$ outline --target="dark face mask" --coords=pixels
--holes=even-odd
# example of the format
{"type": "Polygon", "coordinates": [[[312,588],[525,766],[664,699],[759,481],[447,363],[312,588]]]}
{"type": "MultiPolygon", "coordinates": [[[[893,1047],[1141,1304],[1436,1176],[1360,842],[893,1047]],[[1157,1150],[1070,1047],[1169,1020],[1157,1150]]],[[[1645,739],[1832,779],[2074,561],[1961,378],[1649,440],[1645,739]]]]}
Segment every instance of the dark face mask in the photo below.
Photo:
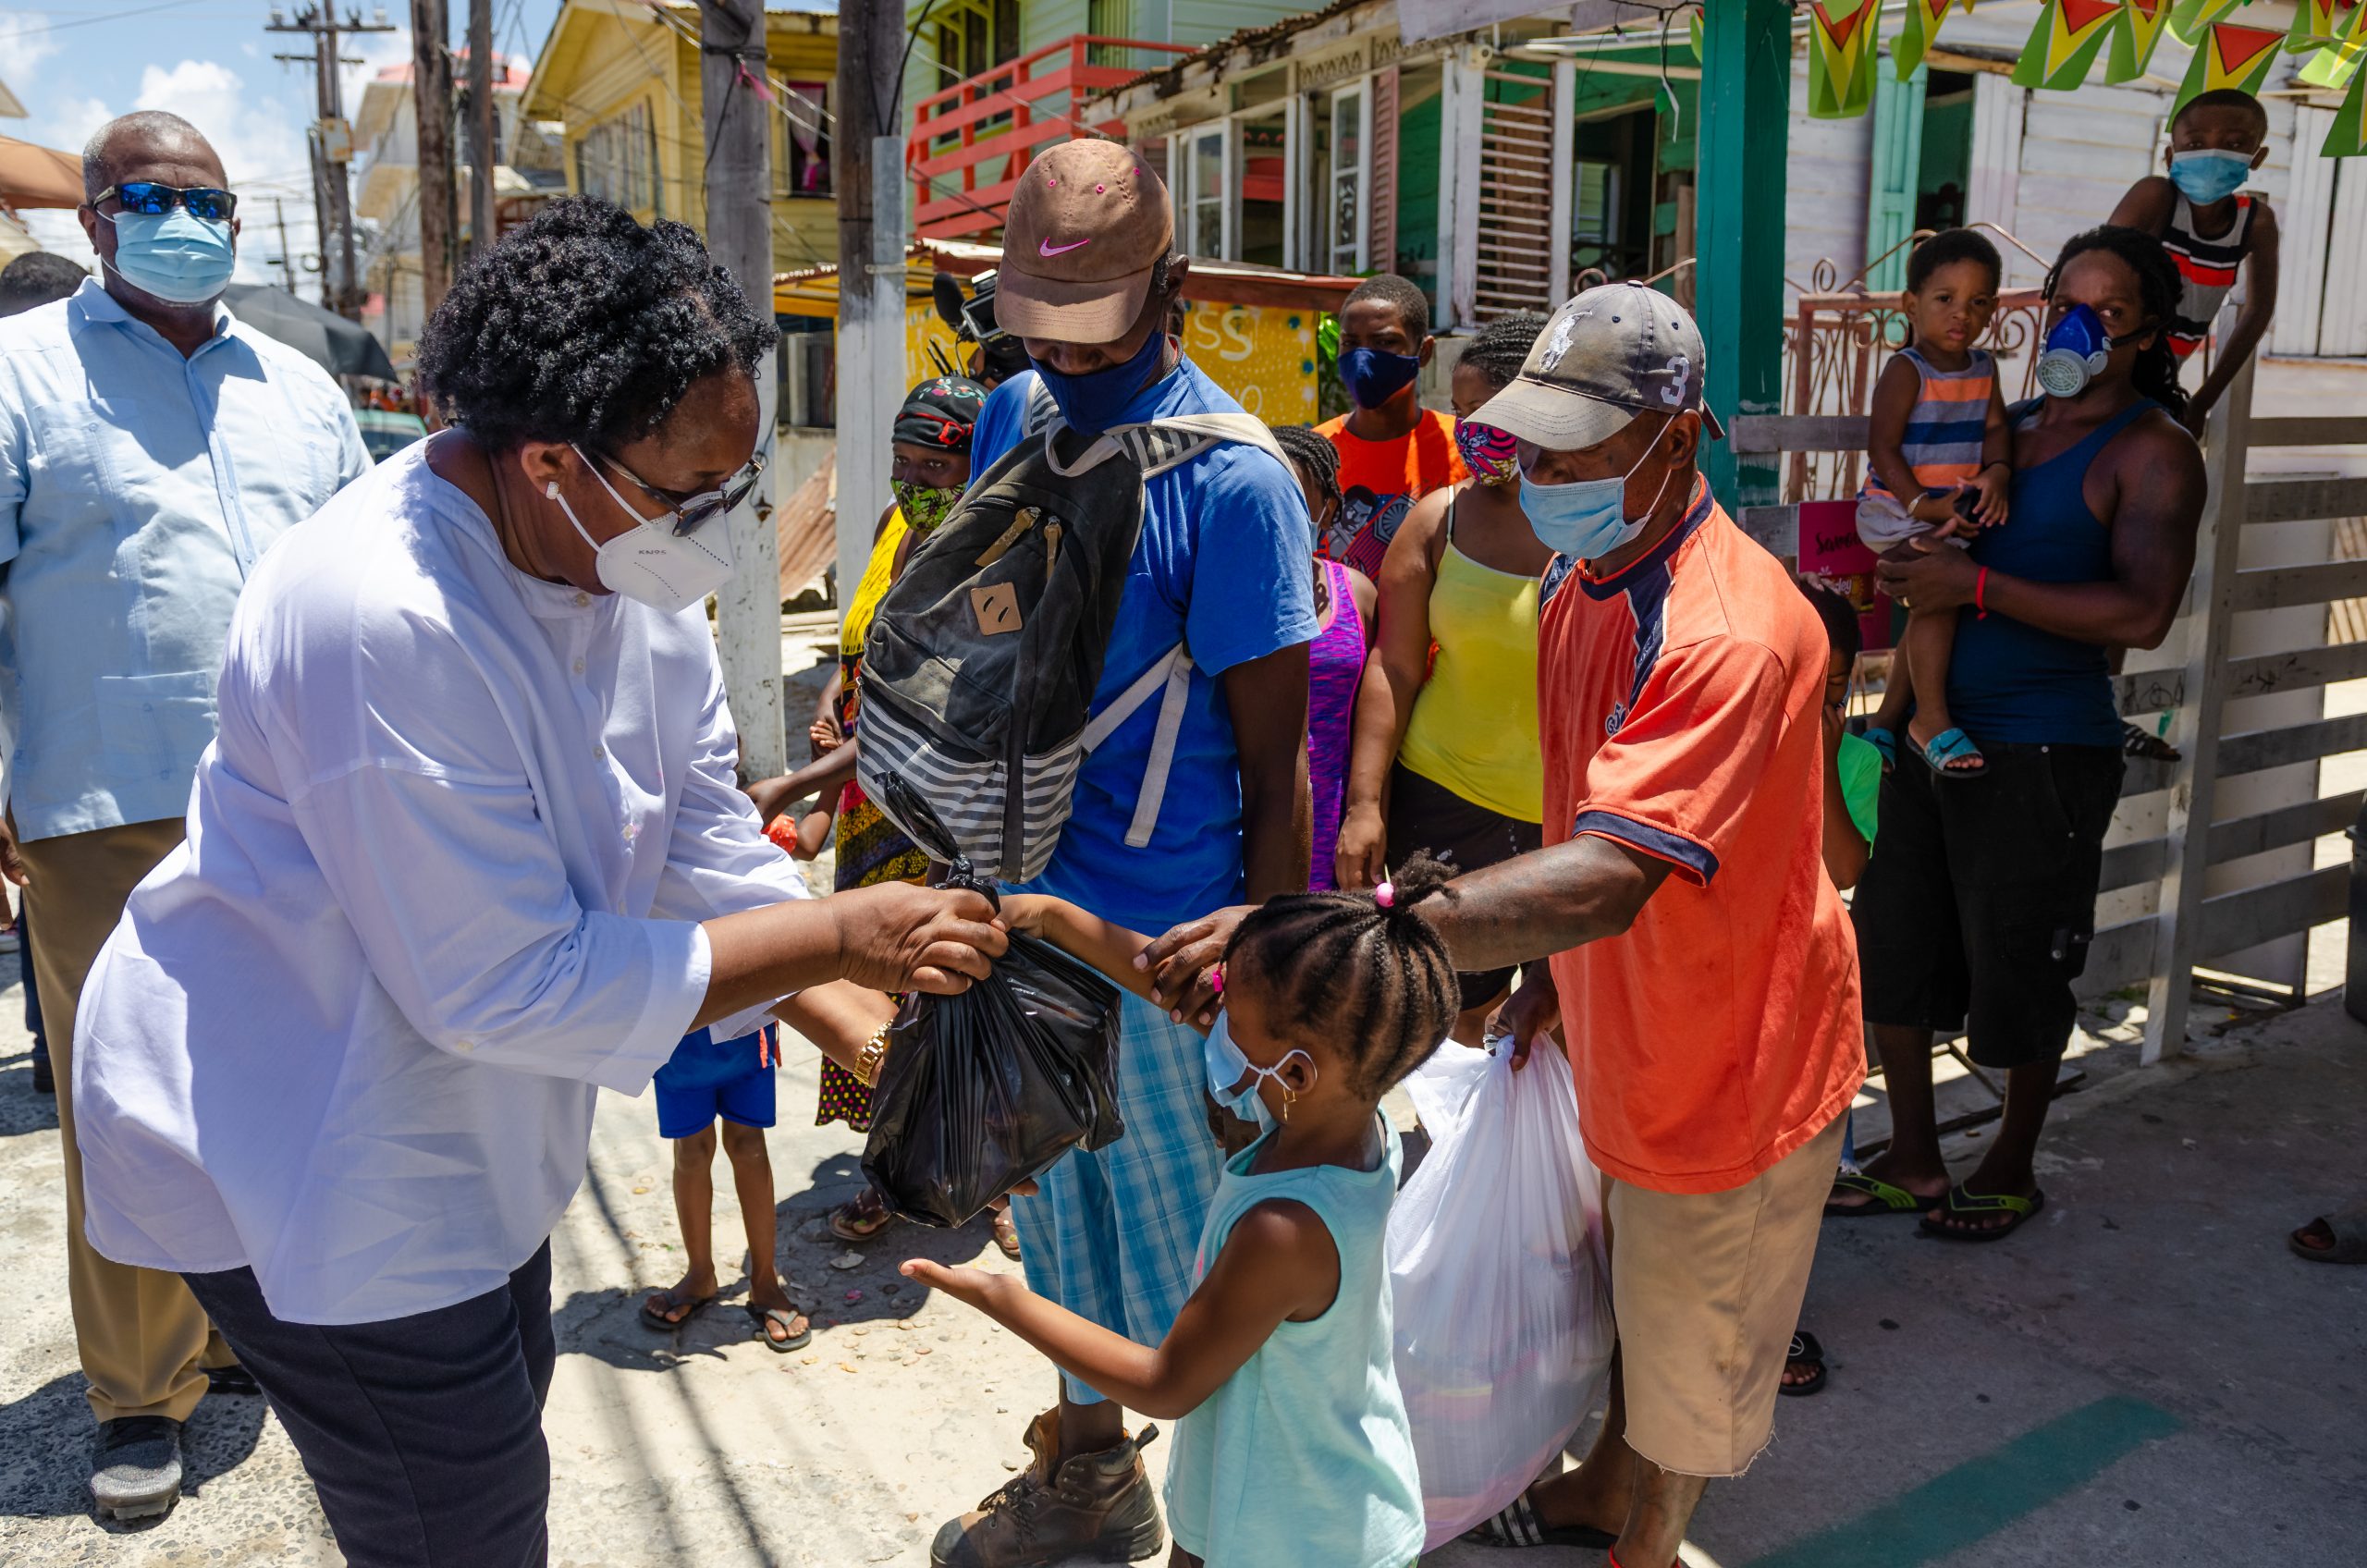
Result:
{"type": "Polygon", "coordinates": [[[1078,374],[1066,374],[1031,358],[1031,362],[1070,427],[1088,435],[1098,435],[1119,422],[1126,407],[1154,376],[1168,343],[1164,333],[1153,331],[1132,358],[1109,369],[1078,374]]]}
{"type": "Polygon", "coordinates": [[[1420,370],[1420,356],[1397,354],[1367,348],[1357,348],[1343,351],[1339,358],[1340,377],[1352,400],[1362,409],[1379,408],[1414,382],[1420,370]]]}

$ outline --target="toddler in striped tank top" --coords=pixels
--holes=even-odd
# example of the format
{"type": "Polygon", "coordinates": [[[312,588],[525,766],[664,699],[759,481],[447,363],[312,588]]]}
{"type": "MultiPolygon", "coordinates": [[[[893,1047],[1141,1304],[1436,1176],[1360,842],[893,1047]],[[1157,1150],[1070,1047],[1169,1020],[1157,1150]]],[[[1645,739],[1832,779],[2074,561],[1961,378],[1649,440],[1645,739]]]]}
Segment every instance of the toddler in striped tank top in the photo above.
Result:
{"type": "MultiPolygon", "coordinates": [[[[1995,310],[2003,264],[1993,244],[1971,229],[1943,230],[1917,248],[1910,257],[1903,305],[1912,331],[1908,343],[1885,366],[1873,388],[1869,419],[1868,476],[1858,496],[1858,525],[1861,539],[1878,553],[1966,545],[1973,533],[2006,521],[2011,441],[1993,354],[1973,345],[1984,335],[1995,310]]],[[[1950,718],[1946,703],[1947,672],[1956,620],[1954,611],[1922,615],[1908,605],[1909,619],[1901,637],[1883,704],[1868,736],[1888,760],[1895,757],[1899,730],[1943,778],[1977,778],[1986,765],[1975,742],[1950,718]]]]}

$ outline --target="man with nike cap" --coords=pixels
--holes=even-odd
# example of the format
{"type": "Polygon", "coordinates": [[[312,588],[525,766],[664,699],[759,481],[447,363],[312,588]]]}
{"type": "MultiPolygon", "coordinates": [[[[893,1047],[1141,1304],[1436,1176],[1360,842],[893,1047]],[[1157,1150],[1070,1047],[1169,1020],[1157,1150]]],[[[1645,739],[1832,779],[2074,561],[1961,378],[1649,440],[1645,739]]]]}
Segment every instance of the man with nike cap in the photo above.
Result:
{"type": "MultiPolygon", "coordinates": [[[[1699,441],[1723,434],[1700,398],[1704,351],[1695,323],[1664,294],[1625,282],[1588,290],[1557,311],[1515,382],[1473,416],[1518,438],[1525,514],[1557,557],[1544,578],[1538,655],[1547,847],[1460,878],[1423,910],[1446,938],[1457,970],[1486,970],[1551,957],[1551,979],[1528,979],[1498,1016],[1517,1064],[1558,1023],[1576,1080],[1582,1133],[1602,1174],[1620,1357],[1602,1430],[1582,1467],[1534,1486],[1483,1527],[1499,1544],[1608,1546],[1619,1568],[1670,1568],[1709,1477],[1740,1475],[1765,1443],[1848,1107],[1864,1073],[1857,962],[1850,925],[1821,862],[1825,631],[1780,564],[1732,524],[1696,470],[1699,441]]],[[[1159,993],[1195,1010],[1207,1004],[1199,976],[1232,928],[1229,911],[1155,943],[1159,993]]]]}
{"type": "MultiPolygon", "coordinates": [[[[1310,831],[1305,761],[1308,644],[1317,630],[1307,563],[1313,529],[1297,480],[1278,456],[1255,446],[1225,443],[1147,481],[1142,524],[1093,705],[1098,712],[1181,642],[1191,658],[1187,701],[1156,824],[1146,845],[1127,843],[1161,704],[1147,704],[1087,756],[1073,790],[1073,811],[1046,873],[1025,889],[1056,894],[1128,930],[1160,931],[1223,907],[1306,888],[1310,831]]],[[[1009,206],[995,300],[999,325],[1021,339],[1034,367],[996,388],[973,436],[973,475],[982,474],[1023,438],[1039,386],[1069,426],[1085,433],[1183,415],[1243,411],[1185,356],[1165,328],[1190,269],[1174,247],[1171,203],[1161,180],[1120,142],[1084,139],[1047,148],[1023,173],[1009,206]]],[[[1146,1346],[1159,1343],[1192,1289],[1194,1258],[1221,1158],[1208,1121],[1207,1067],[1202,1035],[1137,997],[1122,1000],[1119,1092],[1126,1135],[1105,1150],[1071,1153],[1012,1206],[1029,1285],[1039,1293],[1146,1346]]],[[[1034,1461],[1010,1483],[939,1531],[931,1553],[938,1568],[1019,1568],[1093,1553],[1123,1561],[1155,1552],[1164,1537],[1150,1484],[1117,1406],[1085,1385],[1064,1378],[1058,1403],[1028,1425],[1034,1461]]]]}

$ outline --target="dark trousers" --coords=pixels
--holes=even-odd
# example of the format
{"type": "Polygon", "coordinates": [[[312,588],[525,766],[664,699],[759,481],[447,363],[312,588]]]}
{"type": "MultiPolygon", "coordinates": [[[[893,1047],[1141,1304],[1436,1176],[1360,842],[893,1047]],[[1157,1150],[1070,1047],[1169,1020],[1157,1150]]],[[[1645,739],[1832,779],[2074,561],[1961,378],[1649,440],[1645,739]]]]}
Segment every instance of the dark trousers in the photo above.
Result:
{"type": "Polygon", "coordinates": [[[539,1568],[546,1563],[549,1465],[540,1415],[556,1359],[549,1313],[550,1252],[548,1242],[500,1288],[447,1308],[380,1322],[333,1327],[288,1323],[272,1316],[251,1268],[185,1275],[191,1292],[261,1387],[294,1442],[350,1568],[539,1568]]]}
{"type": "Polygon", "coordinates": [[[17,918],[24,1001],[24,1022],[31,1040],[31,1057],[33,1061],[48,1061],[49,1053],[40,1009],[39,992],[33,962],[29,914],[20,907],[17,918]]]}

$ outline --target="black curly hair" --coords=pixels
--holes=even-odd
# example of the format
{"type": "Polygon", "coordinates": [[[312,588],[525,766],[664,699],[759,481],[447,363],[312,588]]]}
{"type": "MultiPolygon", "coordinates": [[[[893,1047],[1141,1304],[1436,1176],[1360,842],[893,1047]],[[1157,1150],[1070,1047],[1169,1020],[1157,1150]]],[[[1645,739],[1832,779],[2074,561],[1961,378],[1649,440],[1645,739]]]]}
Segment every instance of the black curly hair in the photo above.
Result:
{"type": "Polygon", "coordinates": [[[1482,326],[1457,361],[1458,367],[1468,363],[1500,391],[1516,379],[1536,341],[1549,323],[1545,314],[1525,311],[1498,318],[1482,326]]]}
{"type": "Polygon", "coordinates": [[[751,378],[777,342],[778,331],[687,226],[665,220],[644,227],[619,206],[595,198],[573,196],[552,201],[529,222],[470,261],[427,325],[418,350],[420,384],[446,418],[488,447],[504,451],[532,439],[607,447],[644,437],[661,423],[695,383],[730,367],[751,378]]]}
{"type": "Polygon", "coordinates": [[[2183,419],[2189,398],[2178,380],[2178,362],[2166,335],[2183,294],[2184,281],[2166,248],[2150,232],[2124,226],[2103,225],[2079,233],[2067,240],[2043,282],[2043,296],[2052,302],[2067,264],[2079,255],[2099,251],[2114,255],[2130,268],[2138,279],[2147,330],[2153,332],[2152,344],[2140,350],[2132,371],[2131,382],[2140,393],[2163,406],[2173,418],[2183,419]]]}
{"type": "Polygon", "coordinates": [[[1454,1025],[1461,992],[1444,941],[1415,907],[1434,893],[1453,899],[1452,868],[1419,851],[1392,875],[1392,905],[1382,909],[1372,892],[1322,891],[1276,897],[1245,918],[1226,948],[1223,963],[1227,984],[1255,986],[1270,998],[1276,1025],[1315,1033],[1337,1047],[1350,1063],[1355,1091],[1376,1100],[1429,1058],[1454,1025]]]}
{"type": "Polygon", "coordinates": [[[2002,281],[2002,259],[1994,244],[1973,228],[1956,227],[1938,231],[1912,250],[1907,266],[1906,288],[1908,292],[1920,292],[1932,275],[1942,266],[1968,260],[1984,267],[1989,275],[1991,290],[1995,290],[2002,281]]]}
{"type": "Polygon", "coordinates": [[[1417,344],[1431,331],[1431,308],[1428,298],[1414,281],[1395,274],[1382,273],[1367,277],[1354,288],[1343,302],[1342,310],[1369,300],[1389,305],[1399,312],[1404,332],[1417,344]]]}
{"type": "Polygon", "coordinates": [[[1338,504],[1343,497],[1339,481],[1340,460],[1338,450],[1330,439],[1306,425],[1274,426],[1272,435],[1299,474],[1311,482],[1315,493],[1338,504]]]}

